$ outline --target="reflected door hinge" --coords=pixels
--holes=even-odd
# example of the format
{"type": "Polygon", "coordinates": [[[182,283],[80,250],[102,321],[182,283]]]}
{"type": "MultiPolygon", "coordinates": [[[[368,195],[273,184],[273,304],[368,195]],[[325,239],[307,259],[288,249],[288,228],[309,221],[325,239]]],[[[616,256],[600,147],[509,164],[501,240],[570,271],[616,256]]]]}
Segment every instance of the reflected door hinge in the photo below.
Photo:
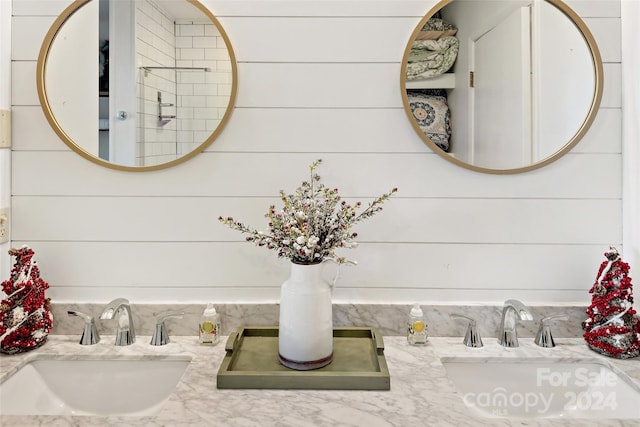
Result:
{"type": "Polygon", "coordinates": [[[469,73],[469,87],[473,88],[474,86],[474,73],[475,72],[471,71],[469,73]]]}

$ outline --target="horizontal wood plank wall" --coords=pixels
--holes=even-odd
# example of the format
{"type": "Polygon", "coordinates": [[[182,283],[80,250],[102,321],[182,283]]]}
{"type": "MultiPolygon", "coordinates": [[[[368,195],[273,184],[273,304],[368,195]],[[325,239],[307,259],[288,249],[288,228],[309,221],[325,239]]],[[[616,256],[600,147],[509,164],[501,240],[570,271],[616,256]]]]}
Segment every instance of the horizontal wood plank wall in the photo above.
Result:
{"type": "Polygon", "coordinates": [[[279,286],[289,273],[287,263],[267,251],[243,242],[243,237],[218,223],[217,215],[231,215],[260,228],[265,226],[263,215],[268,205],[277,202],[279,189],[292,190],[307,176],[307,166],[318,157],[326,160],[319,171],[328,185],[339,187],[344,198],[367,201],[397,185],[399,191],[379,215],[358,227],[360,246],[343,254],[358,261],[358,267],[343,268],[335,296],[336,302],[399,303],[493,303],[516,297],[529,304],[588,303],[588,292],[608,245],[621,245],[621,174],[620,1],[577,0],[569,2],[593,31],[605,62],[605,86],[602,106],[590,132],[572,152],[547,167],[524,174],[501,176],[476,173],[450,165],[432,152],[413,131],[403,110],[400,94],[400,63],[407,40],[419,20],[437,2],[395,0],[373,1],[203,1],[219,19],[228,34],[238,60],[239,83],[236,107],[224,132],[206,151],[184,164],[165,170],[147,173],[118,172],[92,164],[68,149],[49,127],[38,104],[35,81],[37,55],[45,32],[69,0],[14,0],[12,26],[13,116],[12,195],[14,244],[32,246],[54,301],[99,302],[122,296],[137,302],[269,302],[278,300],[279,286]]]}

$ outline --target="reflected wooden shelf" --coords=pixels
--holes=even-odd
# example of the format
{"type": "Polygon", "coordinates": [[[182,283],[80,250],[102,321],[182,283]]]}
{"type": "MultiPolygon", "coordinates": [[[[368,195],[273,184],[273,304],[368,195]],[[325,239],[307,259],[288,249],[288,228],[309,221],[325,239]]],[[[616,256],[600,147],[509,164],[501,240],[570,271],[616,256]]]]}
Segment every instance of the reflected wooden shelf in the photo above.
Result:
{"type": "Polygon", "coordinates": [[[406,89],[451,89],[455,88],[455,73],[445,73],[438,76],[432,78],[420,80],[406,80],[406,89]]]}

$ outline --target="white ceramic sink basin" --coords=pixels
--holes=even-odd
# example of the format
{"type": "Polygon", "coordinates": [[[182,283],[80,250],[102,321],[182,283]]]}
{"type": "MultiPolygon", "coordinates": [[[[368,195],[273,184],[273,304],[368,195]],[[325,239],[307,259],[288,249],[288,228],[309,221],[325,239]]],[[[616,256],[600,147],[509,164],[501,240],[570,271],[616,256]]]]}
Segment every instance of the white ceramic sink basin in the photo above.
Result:
{"type": "Polygon", "coordinates": [[[640,387],[626,375],[607,363],[597,359],[567,359],[539,358],[510,359],[500,358],[443,358],[441,360],[451,381],[462,396],[465,405],[478,415],[495,418],[508,417],[541,418],[640,419],[640,387]]]}
{"type": "Polygon", "coordinates": [[[7,415],[124,415],[144,416],[155,413],[176,387],[190,361],[186,359],[157,359],[135,360],[113,359],[69,360],[39,359],[27,363],[0,385],[0,413],[7,415]]]}

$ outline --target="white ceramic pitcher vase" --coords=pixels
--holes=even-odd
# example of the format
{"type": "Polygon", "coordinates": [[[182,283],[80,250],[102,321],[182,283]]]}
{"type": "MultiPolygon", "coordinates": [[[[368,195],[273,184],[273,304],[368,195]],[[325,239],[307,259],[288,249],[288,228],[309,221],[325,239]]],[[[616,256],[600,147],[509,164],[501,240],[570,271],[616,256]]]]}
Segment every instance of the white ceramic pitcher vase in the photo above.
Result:
{"type": "Polygon", "coordinates": [[[292,262],[290,276],[281,287],[279,323],[279,359],[281,364],[289,368],[297,370],[308,370],[320,368],[331,363],[333,355],[332,291],[332,284],[324,280],[321,275],[323,263],[309,264],[298,264],[292,262]]]}

